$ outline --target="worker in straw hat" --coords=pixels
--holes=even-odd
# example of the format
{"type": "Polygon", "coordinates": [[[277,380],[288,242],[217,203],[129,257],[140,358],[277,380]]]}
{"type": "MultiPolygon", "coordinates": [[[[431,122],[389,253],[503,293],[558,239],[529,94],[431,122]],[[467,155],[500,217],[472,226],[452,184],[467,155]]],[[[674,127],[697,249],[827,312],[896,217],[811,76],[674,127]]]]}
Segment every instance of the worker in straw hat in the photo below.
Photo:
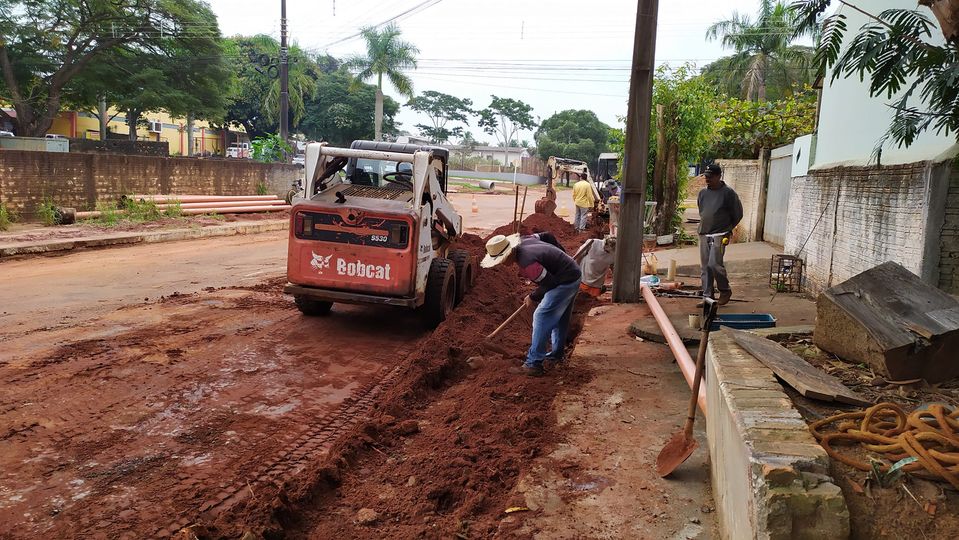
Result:
{"type": "Polygon", "coordinates": [[[523,300],[528,307],[536,306],[533,316],[532,341],[523,366],[516,371],[532,376],[541,376],[544,372],[544,361],[554,365],[563,361],[564,349],[574,300],[579,288],[581,273],[579,266],[565,251],[551,233],[539,233],[521,237],[517,234],[508,236],[497,235],[489,239],[486,244],[487,254],[481,262],[482,268],[489,268],[502,264],[515,264],[519,267],[520,275],[536,284],[537,288],[523,300]]]}

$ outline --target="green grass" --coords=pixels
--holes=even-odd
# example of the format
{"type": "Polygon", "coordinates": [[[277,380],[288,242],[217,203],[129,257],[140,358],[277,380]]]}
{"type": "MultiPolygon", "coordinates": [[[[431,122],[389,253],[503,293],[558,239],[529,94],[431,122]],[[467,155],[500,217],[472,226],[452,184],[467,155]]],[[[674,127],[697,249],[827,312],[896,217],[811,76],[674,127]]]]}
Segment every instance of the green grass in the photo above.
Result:
{"type": "Polygon", "coordinates": [[[155,221],[161,218],[163,214],[155,202],[146,200],[138,200],[131,198],[126,202],[126,218],[131,221],[138,222],[155,221]]]}
{"type": "Polygon", "coordinates": [[[16,211],[7,207],[5,203],[0,203],[0,231],[5,231],[9,229],[10,224],[18,220],[18,215],[16,211]]]}
{"type": "Polygon", "coordinates": [[[263,183],[258,183],[255,188],[257,196],[258,195],[267,195],[269,192],[268,187],[263,183]]]}
{"type": "Polygon", "coordinates": [[[37,209],[37,215],[41,220],[45,226],[52,226],[58,224],[59,216],[56,206],[51,199],[45,198],[40,204],[37,209]]]}
{"type": "Polygon", "coordinates": [[[100,224],[106,226],[113,226],[119,223],[121,216],[121,211],[118,210],[116,202],[112,201],[101,201],[96,203],[96,209],[100,214],[96,221],[100,224]]]}
{"type": "Polygon", "coordinates": [[[465,189],[469,191],[485,192],[488,191],[476,185],[464,182],[451,182],[450,185],[465,189]]]}
{"type": "Polygon", "coordinates": [[[182,217],[183,211],[181,203],[179,200],[172,200],[167,203],[167,208],[163,211],[164,217],[175,218],[182,217]]]}

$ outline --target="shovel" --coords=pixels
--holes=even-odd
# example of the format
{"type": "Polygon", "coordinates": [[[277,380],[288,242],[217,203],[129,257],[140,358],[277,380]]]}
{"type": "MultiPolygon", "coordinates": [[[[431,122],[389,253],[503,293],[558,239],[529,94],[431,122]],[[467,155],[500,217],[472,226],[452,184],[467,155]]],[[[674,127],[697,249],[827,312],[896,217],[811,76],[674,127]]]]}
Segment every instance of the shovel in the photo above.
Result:
{"type": "Polygon", "coordinates": [[[717,311],[717,302],[710,298],[704,298],[702,322],[702,335],[697,356],[691,396],[684,428],[681,432],[674,433],[658,455],[656,463],[657,473],[662,477],[666,477],[687,460],[699,445],[692,435],[696,412],[698,396],[703,374],[710,327],[717,311]]]}
{"type": "Polygon", "coordinates": [[[489,350],[507,356],[511,354],[493,341],[508,325],[521,315],[525,314],[528,311],[525,302],[502,323],[488,335],[484,339],[478,346],[479,348],[489,350]]]}

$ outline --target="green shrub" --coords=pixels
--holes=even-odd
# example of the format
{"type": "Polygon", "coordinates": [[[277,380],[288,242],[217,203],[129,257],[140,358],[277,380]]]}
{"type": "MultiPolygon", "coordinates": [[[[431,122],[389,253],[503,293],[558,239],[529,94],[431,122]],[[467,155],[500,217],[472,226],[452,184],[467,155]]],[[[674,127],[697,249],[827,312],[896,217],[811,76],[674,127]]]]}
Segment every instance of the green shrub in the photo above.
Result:
{"type": "Polygon", "coordinates": [[[138,200],[130,197],[126,203],[127,218],[133,221],[141,222],[148,221],[154,221],[160,219],[162,212],[154,201],[146,200],[138,200]]]}
{"type": "Polygon", "coordinates": [[[37,209],[37,215],[45,226],[51,226],[59,224],[59,213],[56,206],[51,199],[45,198],[39,205],[37,209]]]}
{"type": "Polygon", "coordinates": [[[182,203],[178,200],[170,200],[167,204],[167,206],[163,213],[165,217],[174,218],[181,217],[183,214],[182,203]]]}
{"type": "Polygon", "coordinates": [[[258,183],[256,186],[255,190],[257,195],[266,195],[269,193],[268,188],[264,183],[258,183]]]}
{"type": "Polygon", "coordinates": [[[116,225],[120,221],[121,213],[118,209],[115,201],[102,201],[96,203],[96,210],[100,212],[100,216],[97,220],[100,224],[108,226],[116,225]]]}
{"type": "Polygon", "coordinates": [[[8,209],[5,203],[0,203],[0,231],[6,231],[9,227],[11,223],[17,221],[17,216],[16,211],[12,209],[8,209]]]}

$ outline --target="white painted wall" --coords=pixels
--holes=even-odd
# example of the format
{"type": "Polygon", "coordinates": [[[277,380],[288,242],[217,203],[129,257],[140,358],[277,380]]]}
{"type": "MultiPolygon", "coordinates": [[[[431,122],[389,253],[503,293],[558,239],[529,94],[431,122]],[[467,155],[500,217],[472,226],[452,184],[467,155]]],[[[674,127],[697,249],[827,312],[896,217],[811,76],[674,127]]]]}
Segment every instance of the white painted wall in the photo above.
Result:
{"type": "MultiPolygon", "coordinates": [[[[867,165],[876,145],[889,126],[893,111],[886,105],[894,100],[883,97],[869,98],[868,79],[861,82],[856,75],[845,79],[840,78],[830,84],[831,70],[824,82],[817,140],[813,170],[843,165],[867,165]]],[[[927,131],[908,148],[898,148],[894,142],[888,142],[883,147],[881,160],[883,164],[901,164],[934,159],[941,156],[955,146],[955,136],[946,137],[927,131]]],[[[871,13],[878,14],[884,10],[896,8],[916,9],[916,0],[872,0],[861,5],[871,13]]],[[[870,22],[867,17],[843,5],[838,11],[846,15],[848,30],[845,43],[849,43],[863,24],[870,22]]],[[[920,7],[934,23],[932,42],[943,43],[943,37],[934,17],[928,9],[920,7]]]]}

